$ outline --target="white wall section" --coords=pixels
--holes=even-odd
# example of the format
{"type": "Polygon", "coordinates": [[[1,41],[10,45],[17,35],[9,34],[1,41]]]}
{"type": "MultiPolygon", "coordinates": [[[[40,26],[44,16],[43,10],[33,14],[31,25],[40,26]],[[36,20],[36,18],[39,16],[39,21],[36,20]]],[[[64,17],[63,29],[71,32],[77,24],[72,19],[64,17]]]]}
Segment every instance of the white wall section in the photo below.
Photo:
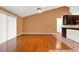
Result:
{"type": "Polygon", "coordinates": [[[63,22],[63,18],[61,17],[62,18],[57,18],[57,32],[62,33],[62,28],[63,22]]]}

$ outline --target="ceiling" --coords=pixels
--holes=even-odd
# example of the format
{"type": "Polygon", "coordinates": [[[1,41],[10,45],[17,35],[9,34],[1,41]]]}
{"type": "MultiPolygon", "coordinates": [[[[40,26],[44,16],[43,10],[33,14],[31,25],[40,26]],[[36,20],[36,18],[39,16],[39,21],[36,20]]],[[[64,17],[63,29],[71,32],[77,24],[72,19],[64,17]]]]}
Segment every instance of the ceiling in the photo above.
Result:
{"type": "Polygon", "coordinates": [[[26,16],[32,15],[37,13],[38,9],[37,11],[37,8],[41,8],[43,12],[49,10],[60,7],[58,6],[4,6],[2,7],[18,15],[23,17],[26,16]]]}
{"type": "MultiPolygon", "coordinates": [[[[22,16],[22,17],[31,15],[36,14],[38,10],[37,9],[37,8],[41,8],[43,12],[49,10],[54,9],[59,7],[61,6],[4,6],[2,7],[20,16],[22,16]]],[[[71,14],[78,14],[79,16],[79,9],[78,11],[79,7],[79,6],[70,6],[69,5],[71,14]]]]}

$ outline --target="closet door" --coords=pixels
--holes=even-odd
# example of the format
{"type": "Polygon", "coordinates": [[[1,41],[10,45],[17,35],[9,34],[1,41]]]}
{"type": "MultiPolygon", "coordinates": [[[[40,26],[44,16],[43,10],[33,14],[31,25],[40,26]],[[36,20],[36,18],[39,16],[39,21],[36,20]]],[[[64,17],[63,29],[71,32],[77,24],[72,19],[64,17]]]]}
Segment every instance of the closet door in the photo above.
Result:
{"type": "Polygon", "coordinates": [[[2,42],[2,24],[1,13],[0,14],[0,45],[2,42]]]}
{"type": "Polygon", "coordinates": [[[12,16],[8,16],[8,51],[15,51],[16,47],[16,18],[12,16]]]}
{"type": "Polygon", "coordinates": [[[0,47],[1,47],[0,51],[7,51],[7,15],[3,13],[0,13],[0,47]]]}
{"type": "Polygon", "coordinates": [[[2,27],[1,29],[2,25],[1,14],[0,15],[0,51],[3,49],[1,49],[2,37],[2,27]]]}
{"type": "Polygon", "coordinates": [[[16,18],[11,16],[8,16],[8,40],[12,39],[16,37],[16,18]]]}

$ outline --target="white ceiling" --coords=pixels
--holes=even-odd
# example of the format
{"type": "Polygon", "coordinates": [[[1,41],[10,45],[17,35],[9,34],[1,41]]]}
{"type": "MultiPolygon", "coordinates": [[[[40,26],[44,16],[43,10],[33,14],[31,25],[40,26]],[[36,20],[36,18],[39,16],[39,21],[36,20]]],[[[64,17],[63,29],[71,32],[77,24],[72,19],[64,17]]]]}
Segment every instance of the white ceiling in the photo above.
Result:
{"type": "Polygon", "coordinates": [[[60,7],[58,6],[4,6],[2,7],[20,16],[22,16],[22,17],[31,15],[36,14],[38,10],[36,9],[39,8],[40,8],[44,11],[50,10],[56,8],[60,7]]]}
{"type": "MultiPolygon", "coordinates": [[[[37,8],[41,8],[44,12],[45,11],[53,9],[60,7],[61,6],[4,6],[2,7],[18,15],[23,17],[26,16],[32,15],[37,13],[38,9],[37,11],[37,8]]],[[[78,14],[79,16],[79,6],[69,6],[70,8],[70,12],[73,14],[78,14]]]]}

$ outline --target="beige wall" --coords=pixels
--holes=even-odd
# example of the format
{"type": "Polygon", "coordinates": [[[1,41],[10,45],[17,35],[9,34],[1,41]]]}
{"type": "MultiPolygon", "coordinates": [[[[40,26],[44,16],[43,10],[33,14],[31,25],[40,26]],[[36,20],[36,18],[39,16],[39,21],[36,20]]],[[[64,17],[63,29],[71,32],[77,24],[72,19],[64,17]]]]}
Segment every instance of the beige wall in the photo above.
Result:
{"type": "Polygon", "coordinates": [[[54,33],[55,32],[56,34],[56,26],[57,28],[56,22],[57,24],[56,18],[62,15],[68,14],[69,12],[69,8],[64,6],[65,7],[61,7],[56,9],[51,10],[38,14],[33,15],[26,17],[23,18],[22,32],[25,33],[54,33]]]}
{"type": "Polygon", "coordinates": [[[13,15],[17,17],[17,35],[21,34],[22,32],[22,17],[19,16],[5,9],[1,7],[0,6],[0,11],[3,11],[13,15]]]}

